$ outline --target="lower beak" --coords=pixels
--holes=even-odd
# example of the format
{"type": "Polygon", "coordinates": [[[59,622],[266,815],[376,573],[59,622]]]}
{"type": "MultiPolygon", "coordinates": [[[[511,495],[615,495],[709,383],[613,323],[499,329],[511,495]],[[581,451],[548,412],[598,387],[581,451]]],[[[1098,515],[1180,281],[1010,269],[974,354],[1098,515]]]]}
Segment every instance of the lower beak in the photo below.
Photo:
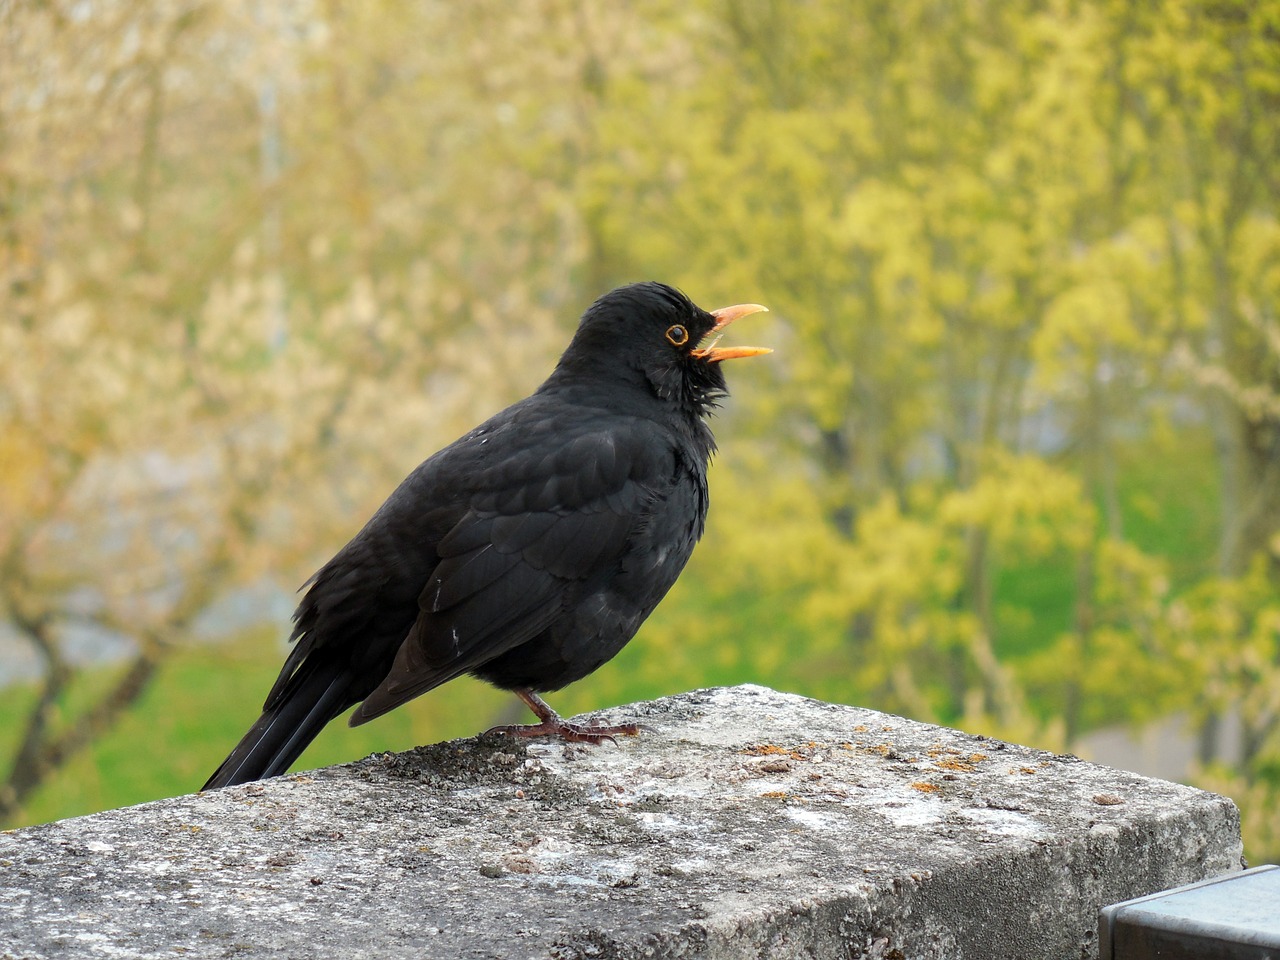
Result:
{"type": "MultiPolygon", "coordinates": [[[[719,337],[708,347],[692,351],[692,356],[710,362],[764,355],[772,352],[772,348],[752,347],[738,347],[720,348],[715,345],[719,337]]],[[[758,304],[740,304],[711,311],[711,316],[715,318],[715,323],[708,335],[718,335],[728,325],[741,317],[760,312],[768,312],[768,308],[758,304]]]]}

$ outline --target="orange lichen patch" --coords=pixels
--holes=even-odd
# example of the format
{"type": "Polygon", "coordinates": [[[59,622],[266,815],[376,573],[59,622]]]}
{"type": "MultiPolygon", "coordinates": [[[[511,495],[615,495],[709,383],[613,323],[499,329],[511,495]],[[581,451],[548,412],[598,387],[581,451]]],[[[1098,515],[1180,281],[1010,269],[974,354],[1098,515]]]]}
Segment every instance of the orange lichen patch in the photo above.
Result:
{"type": "Polygon", "coordinates": [[[786,799],[790,795],[785,791],[769,791],[761,794],[760,797],[775,799],[786,799]]]}
{"type": "Polygon", "coordinates": [[[869,727],[863,724],[858,724],[853,729],[855,732],[864,733],[869,731],[869,727]]]}
{"type": "Polygon", "coordinates": [[[910,784],[911,788],[924,793],[936,793],[941,791],[941,789],[938,785],[924,782],[914,782],[910,784]]]}
{"type": "Polygon", "coordinates": [[[883,756],[887,756],[892,752],[892,748],[886,744],[880,744],[868,748],[873,752],[883,756]]]}
{"type": "Polygon", "coordinates": [[[961,772],[972,772],[975,768],[975,764],[969,760],[959,757],[947,757],[949,758],[935,761],[935,766],[941,769],[945,770],[961,772]]]}

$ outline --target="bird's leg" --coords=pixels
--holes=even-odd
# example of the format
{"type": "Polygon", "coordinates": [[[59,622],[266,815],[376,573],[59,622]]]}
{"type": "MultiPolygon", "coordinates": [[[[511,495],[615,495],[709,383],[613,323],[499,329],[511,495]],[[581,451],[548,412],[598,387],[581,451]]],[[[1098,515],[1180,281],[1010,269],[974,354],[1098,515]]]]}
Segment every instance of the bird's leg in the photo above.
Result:
{"type": "Polygon", "coordinates": [[[527,705],[540,720],[539,724],[497,726],[486,732],[522,737],[555,736],[569,742],[582,742],[598,745],[605,741],[616,742],[615,735],[637,735],[641,727],[635,723],[609,726],[598,726],[574,723],[564,720],[544,701],[530,690],[516,689],[514,693],[527,705]]]}

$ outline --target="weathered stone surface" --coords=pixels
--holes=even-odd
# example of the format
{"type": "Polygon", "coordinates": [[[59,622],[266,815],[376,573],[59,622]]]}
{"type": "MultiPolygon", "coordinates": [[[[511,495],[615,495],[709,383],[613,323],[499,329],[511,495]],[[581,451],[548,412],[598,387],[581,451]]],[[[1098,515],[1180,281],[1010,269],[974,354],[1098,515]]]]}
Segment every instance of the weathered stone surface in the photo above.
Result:
{"type": "Polygon", "coordinates": [[[306,774],[0,834],[0,957],[593,958],[653,957],[1068,958],[1096,956],[1096,916],[1099,906],[1240,868],[1237,808],[1227,799],[1197,790],[883,714],[743,686],[697,692],[608,711],[605,719],[638,718],[650,731],[600,748],[486,738],[452,742],[306,774]]]}

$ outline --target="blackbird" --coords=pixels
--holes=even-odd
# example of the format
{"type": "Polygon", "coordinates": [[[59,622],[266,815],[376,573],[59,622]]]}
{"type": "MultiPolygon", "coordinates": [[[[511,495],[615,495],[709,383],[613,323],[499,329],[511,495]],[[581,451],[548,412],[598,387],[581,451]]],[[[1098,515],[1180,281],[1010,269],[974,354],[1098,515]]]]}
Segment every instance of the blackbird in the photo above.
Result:
{"type": "Polygon", "coordinates": [[[313,576],[294,616],[293,647],[265,701],[264,712],[204,786],[210,789],[283,774],[326,724],[357,703],[349,723],[360,725],[464,673],[516,693],[540,719],[537,725],[496,727],[502,733],[594,743],[639,730],[633,723],[610,727],[568,723],[537,696],[588,676],[620,651],[677,579],[703,530],[708,505],[707,464],[716,444],[704,420],[727,391],[721,361],[769,353],[765,348],[700,346],[737,318],[767,309],[751,303],[706,312],[671,286],[647,281],[612,290],[590,305],[551,376],[529,397],[507,408],[422,463],[400,484],[359,533],[313,576]]]}

